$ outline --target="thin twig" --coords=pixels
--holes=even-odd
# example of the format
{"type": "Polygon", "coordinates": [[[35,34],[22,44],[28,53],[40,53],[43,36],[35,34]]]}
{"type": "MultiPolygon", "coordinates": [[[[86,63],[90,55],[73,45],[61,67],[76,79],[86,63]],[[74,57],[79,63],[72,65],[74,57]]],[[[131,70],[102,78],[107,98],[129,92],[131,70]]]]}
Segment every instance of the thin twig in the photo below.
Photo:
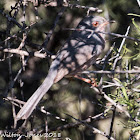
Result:
{"type": "MultiPolygon", "coordinates": [[[[114,43],[112,47],[110,47],[110,49],[101,61],[105,62],[104,63],[102,68],[103,72],[105,68],[107,63],[108,63],[108,59],[110,59],[108,57],[112,51],[115,46],[115,45],[114,43]]],[[[104,73],[102,73],[101,78],[99,84],[100,86],[102,84],[103,80],[104,73]]]]}
{"type": "Polygon", "coordinates": [[[60,18],[63,14],[65,10],[64,6],[63,9],[62,7],[60,11],[59,11],[57,16],[55,20],[52,28],[49,32],[45,40],[41,46],[41,48],[45,48],[47,45],[51,37],[54,32],[55,28],[58,23],[60,18]]]}
{"type": "MultiPolygon", "coordinates": [[[[119,59],[119,56],[123,46],[125,42],[126,38],[123,38],[123,39],[120,46],[118,50],[118,52],[116,56],[116,58],[113,64],[112,70],[114,70],[119,59]]],[[[127,36],[129,32],[130,28],[130,27],[129,25],[125,34],[125,36],[127,36]]]]}
{"type": "Polygon", "coordinates": [[[93,130],[93,133],[96,133],[106,137],[110,139],[111,140],[116,140],[112,137],[111,137],[104,132],[88,124],[81,120],[77,119],[74,117],[68,114],[65,114],[68,116],[79,122],[92,130],[93,130]]]}
{"type": "Polygon", "coordinates": [[[19,104],[25,104],[25,102],[18,99],[16,99],[12,97],[6,97],[5,100],[7,100],[15,102],[19,104]]]}
{"type": "Polygon", "coordinates": [[[67,121],[65,120],[67,119],[62,118],[51,113],[45,110],[44,106],[42,106],[40,110],[40,108],[37,108],[37,109],[47,116],[50,116],[55,117],[56,120],[61,120],[63,122],[67,121]]]}
{"type": "Polygon", "coordinates": [[[137,2],[140,8],[140,0],[137,0],[137,2]]]}
{"type": "MultiPolygon", "coordinates": [[[[109,35],[118,37],[119,38],[126,38],[126,39],[135,41],[140,42],[140,39],[139,39],[132,37],[119,34],[115,33],[104,32],[100,31],[94,31],[96,33],[100,33],[109,35]]],[[[92,32],[93,33],[93,30],[89,29],[81,29],[69,28],[65,28],[62,30],[66,30],[75,31],[75,30],[82,31],[84,30],[88,32],[92,32]]]]}
{"type": "MultiPolygon", "coordinates": [[[[9,86],[8,86],[3,95],[5,97],[7,97],[8,93],[13,87],[18,78],[21,73],[23,69],[23,66],[18,72],[14,79],[11,81],[10,82],[9,86]]],[[[28,57],[25,61],[26,64],[27,62],[29,58],[28,57]]]]}
{"type": "Polygon", "coordinates": [[[92,73],[97,74],[104,74],[102,73],[107,74],[120,74],[118,73],[123,74],[129,73],[130,74],[140,73],[140,69],[136,70],[132,69],[133,70],[124,70],[126,71],[120,70],[113,70],[107,71],[103,70],[95,71],[84,71],[80,73],[88,74],[92,73]]]}
{"type": "Polygon", "coordinates": [[[113,110],[113,112],[111,122],[109,135],[111,138],[113,131],[113,126],[115,118],[116,107],[114,105],[113,110]]]}
{"type": "MultiPolygon", "coordinates": [[[[45,53],[47,52],[43,53],[38,52],[40,51],[34,52],[28,52],[23,50],[15,49],[7,49],[9,48],[5,49],[1,48],[0,50],[4,52],[11,53],[19,54],[21,56],[34,56],[40,58],[48,58],[48,54],[45,53]]],[[[53,55],[52,54],[51,59],[53,59],[57,56],[53,55]]],[[[50,54],[49,53],[49,55],[50,55],[50,54]]]]}
{"type": "Polygon", "coordinates": [[[100,88],[90,87],[97,93],[103,95],[104,98],[117,108],[122,112],[125,113],[126,116],[130,118],[130,114],[125,110],[123,108],[119,103],[117,103],[103,92],[102,92],[100,88]]]}
{"type": "MultiPolygon", "coordinates": [[[[83,120],[82,121],[86,123],[90,123],[94,121],[98,121],[102,119],[106,119],[107,117],[104,115],[110,110],[106,109],[104,112],[94,116],[89,116],[87,119],[83,120]]],[[[52,128],[48,130],[48,132],[55,131],[63,130],[71,128],[74,128],[82,124],[80,123],[82,122],[73,122],[75,123],[70,123],[60,126],[56,128],[52,128]]]]}
{"type": "Polygon", "coordinates": [[[21,25],[15,20],[16,19],[12,17],[7,14],[1,9],[0,8],[0,13],[5,17],[6,17],[8,21],[13,23],[18,26],[18,27],[22,29],[22,25],[21,25]]]}
{"type": "MultiPolygon", "coordinates": [[[[0,42],[0,44],[2,44],[9,40],[13,38],[16,38],[18,34],[22,33],[29,30],[37,23],[39,22],[33,22],[35,23],[30,23],[32,24],[28,26],[24,29],[19,31],[15,34],[13,34],[13,35],[8,37],[3,41],[0,42]]],[[[9,33],[9,35],[10,35],[10,34],[9,33]]]]}
{"type": "Polygon", "coordinates": [[[62,6],[73,8],[75,7],[75,8],[88,9],[86,10],[91,11],[101,13],[103,11],[101,9],[93,7],[86,6],[82,6],[77,4],[66,4],[62,6]]]}

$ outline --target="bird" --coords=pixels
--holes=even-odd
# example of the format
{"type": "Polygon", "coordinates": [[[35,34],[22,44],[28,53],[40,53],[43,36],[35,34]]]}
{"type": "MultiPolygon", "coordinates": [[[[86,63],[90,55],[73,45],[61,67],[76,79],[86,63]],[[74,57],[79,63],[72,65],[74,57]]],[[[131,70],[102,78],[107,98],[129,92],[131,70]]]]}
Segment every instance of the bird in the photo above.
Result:
{"type": "Polygon", "coordinates": [[[28,119],[40,101],[47,92],[51,87],[54,84],[61,80],[63,77],[68,76],[73,77],[77,77],[78,73],[83,71],[90,67],[91,65],[95,63],[96,60],[103,51],[103,50],[105,46],[105,36],[102,32],[106,31],[106,28],[109,23],[106,19],[100,16],[85,16],[80,22],[71,35],[66,41],[60,50],[57,52],[55,60],[52,61],[48,74],[41,85],[39,87],[27,101],[16,115],[16,120],[27,119],[28,119]]]}

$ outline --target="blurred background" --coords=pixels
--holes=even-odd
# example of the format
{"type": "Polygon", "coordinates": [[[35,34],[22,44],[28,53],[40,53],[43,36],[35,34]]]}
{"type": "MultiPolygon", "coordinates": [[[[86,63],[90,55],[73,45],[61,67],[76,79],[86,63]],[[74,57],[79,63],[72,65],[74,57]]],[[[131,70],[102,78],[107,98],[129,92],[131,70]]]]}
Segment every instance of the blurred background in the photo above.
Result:
{"type": "MultiPolygon", "coordinates": [[[[53,115],[44,116],[44,114],[36,110],[34,117],[31,117],[31,121],[27,123],[25,129],[30,130],[37,129],[37,132],[44,132],[46,126],[45,122],[47,122],[48,130],[54,130],[53,132],[61,133],[61,139],[65,139],[67,137],[73,140],[106,140],[108,139],[98,134],[94,134],[91,130],[82,125],[80,125],[57,131],[57,127],[62,126],[68,123],[72,123],[77,122],[66,114],[69,114],[74,117],[83,120],[104,112],[107,103],[105,99],[94,92],[87,83],[84,83],[76,79],[69,79],[65,78],[53,86],[44,97],[39,106],[44,106],[46,110],[53,115]],[[66,120],[56,119],[56,116],[57,116],[66,120]]],[[[39,86],[47,75],[48,70],[51,63],[51,58],[45,58],[45,59],[34,57],[26,57],[22,58],[17,54],[11,54],[0,52],[0,94],[1,98],[0,113],[0,130],[12,130],[14,125],[13,116],[13,108],[10,101],[7,99],[3,100],[6,92],[8,97],[14,96],[17,99],[24,101],[28,99],[39,86]],[[8,87],[10,87],[10,82],[14,79],[18,72],[27,58],[29,59],[23,71],[14,84],[12,90],[8,91],[8,87]]],[[[24,7],[20,7],[15,19],[22,25],[28,26],[35,22],[38,22],[28,31],[27,44],[23,49],[29,52],[36,51],[40,51],[40,47],[44,42],[46,38],[51,32],[60,11],[64,11],[56,25],[50,39],[44,48],[54,55],[64,43],[73,31],[65,30],[65,28],[75,28],[82,18],[87,15],[87,9],[72,7],[65,7],[65,11],[63,6],[53,6],[41,4],[36,7],[38,14],[36,14],[33,2],[27,2],[25,13],[25,20],[23,15],[24,7]],[[38,45],[31,45],[36,44],[38,45]]],[[[132,19],[135,18],[135,22],[139,27],[140,21],[140,17],[128,15],[130,13],[139,14],[139,6],[136,0],[131,1],[125,0],[113,1],[115,0],[76,0],[70,0],[68,3],[82,5],[80,6],[96,7],[104,11],[100,13],[90,11],[90,15],[97,15],[102,16],[109,20],[115,20],[116,22],[108,27],[108,32],[112,32],[124,35],[129,25],[131,27],[128,35],[139,39],[140,32],[132,22],[132,19]]],[[[5,14],[13,16],[15,10],[13,8],[19,0],[1,0],[0,3],[0,45],[1,49],[5,48],[9,46],[14,49],[19,47],[21,40],[18,38],[23,38],[23,34],[19,33],[17,38],[13,38],[6,42],[2,42],[9,36],[15,34],[22,29],[14,25],[9,25],[7,21],[6,15],[3,15],[2,8],[5,14]]],[[[113,136],[118,140],[127,140],[131,134],[131,128],[127,127],[127,121],[126,117],[118,113],[115,118],[113,133],[113,136]]],[[[126,40],[126,46],[128,49],[127,57],[131,57],[135,56],[136,59],[130,59],[129,62],[131,67],[140,65],[138,54],[140,49],[138,44],[130,40],[126,40]]],[[[109,133],[112,112],[110,111],[104,119],[92,121],[90,124],[102,131],[109,133]]],[[[111,46],[115,43],[114,53],[119,47],[123,38],[118,38],[111,36],[107,36],[106,41],[106,47],[101,58],[107,53],[111,46]]],[[[117,89],[109,88],[104,91],[107,93],[115,93],[117,89]]],[[[98,75],[93,75],[99,83],[100,77],[99,73],[98,75]]],[[[123,60],[117,65],[123,67],[124,63],[123,60]]],[[[19,107],[15,107],[15,112],[18,112],[19,107]]],[[[33,139],[45,139],[38,137],[33,137],[33,139]]],[[[91,70],[96,69],[93,66],[91,70]]],[[[108,65],[107,69],[111,68],[108,65]]],[[[2,137],[1,139],[6,139],[2,137]]]]}

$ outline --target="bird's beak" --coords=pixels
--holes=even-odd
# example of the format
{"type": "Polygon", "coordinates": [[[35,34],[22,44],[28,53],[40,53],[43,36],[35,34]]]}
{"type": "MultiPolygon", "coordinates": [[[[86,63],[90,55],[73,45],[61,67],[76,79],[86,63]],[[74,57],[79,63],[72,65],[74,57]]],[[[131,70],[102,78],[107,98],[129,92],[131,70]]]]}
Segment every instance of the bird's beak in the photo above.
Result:
{"type": "Polygon", "coordinates": [[[107,21],[103,23],[98,27],[98,31],[103,31],[105,27],[106,26],[111,23],[112,23],[116,22],[113,20],[111,21],[107,21]]]}

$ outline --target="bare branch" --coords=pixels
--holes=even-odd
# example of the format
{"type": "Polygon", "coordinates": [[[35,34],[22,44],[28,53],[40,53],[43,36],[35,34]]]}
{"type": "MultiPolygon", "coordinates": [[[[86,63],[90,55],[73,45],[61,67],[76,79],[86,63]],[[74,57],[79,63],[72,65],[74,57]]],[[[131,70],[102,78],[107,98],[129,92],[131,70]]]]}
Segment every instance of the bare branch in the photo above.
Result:
{"type": "Polygon", "coordinates": [[[73,8],[73,7],[77,8],[86,9],[89,11],[101,13],[102,11],[102,10],[94,7],[84,6],[83,6],[76,4],[66,4],[62,6],[73,8]]]}
{"type": "Polygon", "coordinates": [[[31,28],[32,27],[37,23],[39,22],[33,22],[35,23],[30,23],[32,24],[28,26],[24,29],[17,32],[17,33],[12,35],[11,37],[11,35],[5,39],[5,40],[0,42],[0,44],[2,44],[11,39],[17,37],[17,35],[26,31],[29,31],[31,28]]]}
{"type": "Polygon", "coordinates": [[[126,116],[130,118],[130,114],[125,110],[123,108],[119,103],[117,103],[103,92],[98,88],[92,87],[91,88],[97,93],[103,95],[104,98],[117,108],[122,112],[125,113],[126,116]]]}
{"type": "MultiPolygon", "coordinates": [[[[128,36],[123,35],[115,33],[103,32],[99,31],[95,31],[95,33],[101,33],[109,35],[118,37],[119,38],[126,38],[126,39],[135,41],[140,42],[140,39],[135,38],[128,36]]],[[[64,28],[64,30],[69,30],[73,31],[76,30],[81,31],[86,30],[84,31],[91,32],[93,34],[94,33],[93,30],[86,29],[82,29],[68,28],[64,28]]]]}
{"type": "Polygon", "coordinates": [[[4,12],[4,11],[0,9],[0,13],[5,17],[6,17],[9,22],[12,22],[20,28],[22,28],[22,25],[21,25],[16,21],[17,20],[5,13],[4,12]]]}
{"type": "MultiPolygon", "coordinates": [[[[116,56],[116,58],[113,64],[113,68],[112,69],[114,70],[119,59],[119,56],[123,46],[125,42],[126,38],[123,38],[123,39],[120,46],[118,50],[118,52],[116,56]]],[[[130,28],[130,27],[129,25],[125,34],[125,36],[127,36],[129,32],[130,28]]]]}
{"type": "Polygon", "coordinates": [[[54,22],[54,24],[52,28],[49,32],[45,40],[41,46],[43,48],[45,48],[47,45],[55,29],[56,25],[57,25],[60,18],[63,14],[65,10],[65,8],[62,8],[58,13],[58,14],[54,22]]]}
{"type": "MultiPolygon", "coordinates": [[[[3,52],[12,53],[18,54],[22,56],[31,56],[29,55],[34,56],[40,58],[46,58],[49,56],[45,53],[40,53],[39,51],[35,52],[30,52],[30,53],[26,51],[17,49],[10,49],[6,48],[8,49],[1,49],[3,52]]],[[[54,59],[55,57],[55,55],[53,55],[52,54],[51,59],[54,59]]]]}
{"type": "Polygon", "coordinates": [[[107,74],[117,74],[118,73],[123,74],[127,73],[131,74],[140,73],[140,69],[137,70],[133,69],[131,70],[124,70],[126,71],[120,70],[114,70],[108,71],[104,70],[94,71],[84,71],[81,73],[87,74],[91,73],[98,74],[104,74],[102,73],[107,74]]]}
{"type": "Polygon", "coordinates": [[[96,133],[104,136],[111,140],[116,140],[112,137],[111,137],[104,132],[88,124],[81,120],[77,119],[72,116],[68,114],[65,114],[77,121],[84,125],[94,131],[92,132],[95,133],[96,133]]]}
{"type": "Polygon", "coordinates": [[[137,2],[140,8],[140,0],[137,0],[137,2]]]}

